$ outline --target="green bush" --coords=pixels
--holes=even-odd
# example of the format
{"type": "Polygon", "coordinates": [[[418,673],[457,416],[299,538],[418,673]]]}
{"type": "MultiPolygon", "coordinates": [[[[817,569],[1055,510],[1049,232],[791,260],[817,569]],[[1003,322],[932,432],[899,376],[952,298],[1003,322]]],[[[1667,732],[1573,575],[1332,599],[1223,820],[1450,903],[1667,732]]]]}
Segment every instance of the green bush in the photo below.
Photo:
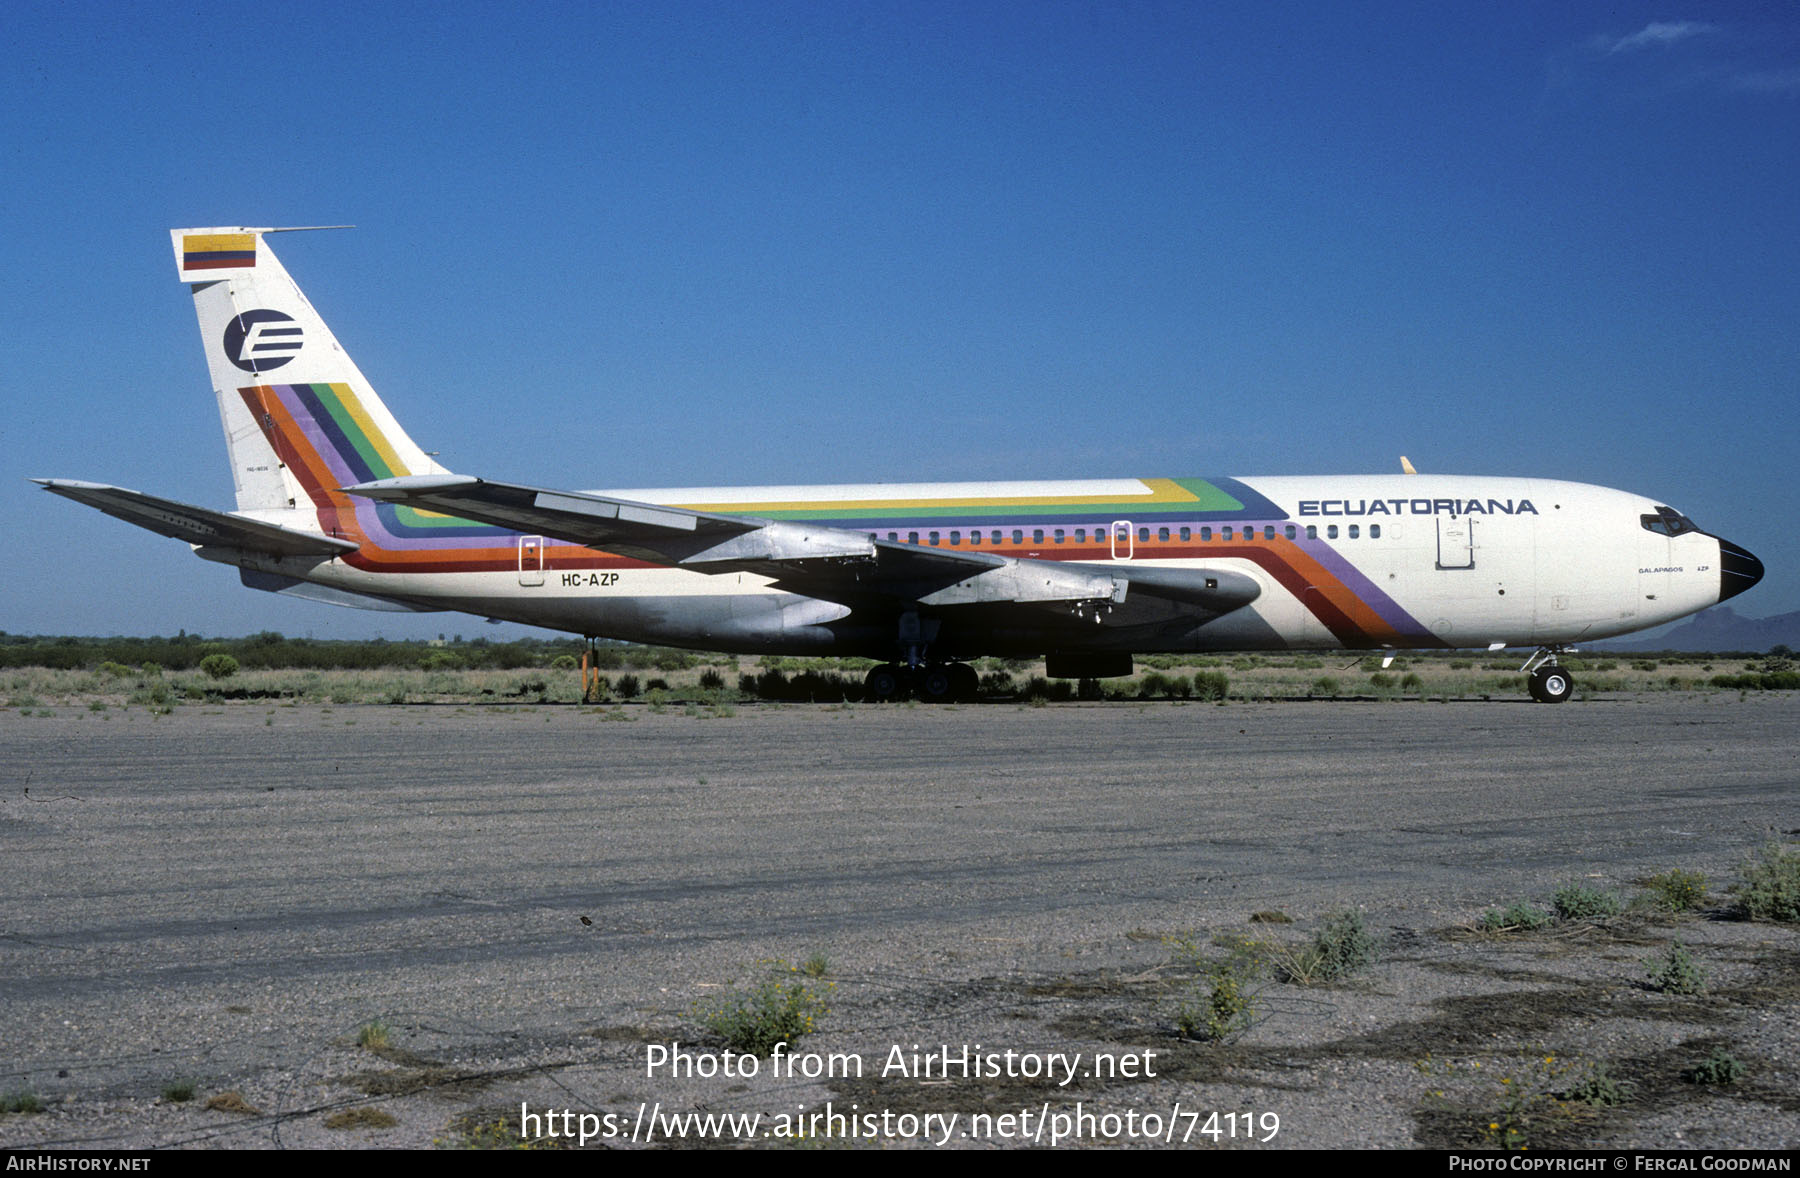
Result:
{"type": "Polygon", "coordinates": [[[1668,872],[1651,878],[1645,885],[1655,898],[1658,905],[1671,912],[1684,912],[1696,909],[1704,903],[1706,896],[1706,880],[1703,874],[1679,869],[1673,869],[1668,872]]]}
{"type": "Polygon", "coordinates": [[[1593,920],[1619,915],[1623,910],[1623,903],[1616,892],[1606,891],[1583,884],[1568,884],[1554,894],[1552,903],[1558,917],[1564,921],[1593,920]]]}
{"type": "Polygon", "coordinates": [[[240,669],[238,661],[232,655],[221,653],[214,653],[203,658],[199,665],[200,670],[211,679],[222,680],[235,675],[240,669]]]}
{"type": "Polygon", "coordinates": [[[1494,932],[1537,929],[1552,922],[1554,918],[1551,914],[1528,903],[1520,901],[1512,903],[1503,909],[1488,910],[1479,921],[1479,926],[1483,931],[1494,932]]]}
{"type": "Polygon", "coordinates": [[[1229,687],[1229,677],[1222,671],[1198,671],[1193,678],[1193,692],[1195,697],[1201,700],[1211,702],[1222,702],[1227,698],[1229,687]]]}
{"type": "Polygon", "coordinates": [[[1746,1072],[1745,1065],[1721,1046],[1705,1059],[1683,1071],[1683,1079],[1691,1083],[1701,1085],[1734,1085],[1746,1072]]]}
{"type": "Polygon", "coordinates": [[[1748,859],[1742,869],[1743,881],[1734,888],[1745,916],[1752,920],[1800,921],[1800,847],[1782,845],[1770,841],[1758,855],[1748,859]]]}
{"type": "Polygon", "coordinates": [[[767,1057],[778,1044],[790,1044],[813,1032],[829,1008],[825,998],[834,983],[821,983],[810,977],[775,977],[748,991],[735,992],[697,1011],[702,1024],[735,1051],[767,1057]]]}
{"type": "Polygon", "coordinates": [[[1331,915],[1309,946],[1277,955],[1275,963],[1277,975],[1284,981],[1299,984],[1327,983],[1339,980],[1365,967],[1374,960],[1376,945],[1374,938],[1367,931],[1362,914],[1354,910],[1346,910],[1331,915]]]}
{"type": "Polygon", "coordinates": [[[1613,1078],[1604,1064],[1595,1064],[1582,1081],[1560,1094],[1561,1099],[1597,1107],[1612,1107],[1628,1103],[1637,1087],[1634,1083],[1613,1078]]]}
{"type": "Polygon", "coordinates": [[[1701,993],[1705,987],[1705,971],[1691,953],[1678,939],[1673,943],[1667,956],[1650,958],[1645,961],[1651,987],[1662,992],[1685,995],[1701,993]]]}
{"type": "Polygon", "coordinates": [[[42,1112],[44,1107],[42,1099],[29,1088],[21,1087],[0,1096],[0,1113],[13,1113],[34,1114],[42,1112]]]}
{"type": "Polygon", "coordinates": [[[1243,960],[1217,964],[1210,971],[1210,985],[1204,998],[1185,1001],[1177,1013],[1177,1027],[1184,1038],[1220,1041],[1248,1027],[1254,1019],[1255,999],[1245,990],[1251,965],[1243,960]]]}

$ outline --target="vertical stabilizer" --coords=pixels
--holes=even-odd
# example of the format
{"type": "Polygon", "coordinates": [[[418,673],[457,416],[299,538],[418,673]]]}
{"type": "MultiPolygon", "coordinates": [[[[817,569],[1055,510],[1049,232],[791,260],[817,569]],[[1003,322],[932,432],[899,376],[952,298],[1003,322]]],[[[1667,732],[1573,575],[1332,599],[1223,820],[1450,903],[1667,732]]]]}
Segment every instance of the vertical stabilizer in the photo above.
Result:
{"type": "Polygon", "coordinates": [[[446,473],[405,433],[267,245],[264,235],[281,231],[273,228],[221,227],[172,230],[172,240],[179,277],[190,284],[230,456],[240,511],[323,510],[339,485],[295,469],[295,457],[324,450],[361,458],[371,467],[409,474],[446,473]],[[271,413],[276,399],[329,403],[342,422],[331,422],[324,413],[301,415],[298,436],[292,436],[295,416],[271,413]]]}

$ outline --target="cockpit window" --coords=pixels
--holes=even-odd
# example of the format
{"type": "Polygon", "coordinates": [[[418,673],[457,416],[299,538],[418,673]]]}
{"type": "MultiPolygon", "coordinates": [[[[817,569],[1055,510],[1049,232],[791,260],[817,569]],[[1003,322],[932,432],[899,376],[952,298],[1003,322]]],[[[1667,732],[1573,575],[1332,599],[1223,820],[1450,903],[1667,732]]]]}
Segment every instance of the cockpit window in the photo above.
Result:
{"type": "Polygon", "coordinates": [[[1645,530],[1672,537],[1699,530],[1697,526],[1685,516],[1669,507],[1658,505],[1656,514],[1645,514],[1640,517],[1641,524],[1645,530]]]}

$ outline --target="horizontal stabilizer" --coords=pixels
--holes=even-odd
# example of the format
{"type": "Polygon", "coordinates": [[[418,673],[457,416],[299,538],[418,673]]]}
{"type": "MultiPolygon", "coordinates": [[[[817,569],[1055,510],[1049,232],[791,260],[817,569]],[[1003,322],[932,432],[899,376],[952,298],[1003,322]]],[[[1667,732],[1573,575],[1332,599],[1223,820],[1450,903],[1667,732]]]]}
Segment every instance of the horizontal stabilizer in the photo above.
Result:
{"type": "Polygon", "coordinates": [[[347,607],[390,612],[442,612],[444,607],[415,604],[408,601],[339,589],[280,575],[240,568],[240,580],[246,587],[306,600],[347,607]]]}
{"type": "Polygon", "coordinates": [[[48,491],[85,504],[137,526],[197,546],[234,549],[277,556],[336,556],[357,550],[357,543],[314,532],[284,527],[104,484],[58,479],[32,479],[48,491]]]}

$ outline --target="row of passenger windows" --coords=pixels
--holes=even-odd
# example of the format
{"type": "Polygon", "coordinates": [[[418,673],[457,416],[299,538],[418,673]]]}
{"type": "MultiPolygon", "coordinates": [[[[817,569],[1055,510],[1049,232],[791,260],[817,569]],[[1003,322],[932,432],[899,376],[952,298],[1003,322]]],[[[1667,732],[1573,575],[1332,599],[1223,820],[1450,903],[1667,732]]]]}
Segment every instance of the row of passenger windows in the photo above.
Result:
{"type": "MultiPolygon", "coordinates": [[[[949,546],[962,546],[966,539],[969,546],[1000,545],[1006,542],[1007,532],[996,529],[985,534],[978,530],[931,531],[923,534],[929,546],[943,546],[946,535],[949,546]]],[[[1219,541],[1257,541],[1258,527],[1225,525],[1218,529],[1219,541]]],[[[1060,528],[1047,530],[1039,528],[1029,531],[1031,544],[1050,542],[1060,545],[1071,541],[1071,530],[1060,528]]],[[[1196,528],[1156,528],[1156,542],[1167,542],[1177,538],[1182,543],[1193,543],[1196,528]]],[[[1089,538],[1089,528],[1074,528],[1072,532],[1072,543],[1085,544],[1089,538]]],[[[1105,528],[1093,528],[1091,537],[1095,543],[1109,543],[1109,531],[1105,528]]],[[[1215,539],[1213,526],[1204,526],[1197,529],[1200,542],[1211,542],[1215,539]]],[[[1028,533],[1023,529],[1011,529],[1010,542],[1015,545],[1024,544],[1028,533]]],[[[1287,540],[1297,540],[1300,529],[1289,523],[1279,530],[1287,540]]],[[[1260,534],[1264,541],[1277,539],[1277,525],[1263,525],[1260,534]]],[[[1142,526],[1137,529],[1136,540],[1140,543],[1150,543],[1152,528],[1142,526]]],[[[1348,539],[1361,539],[1363,525],[1351,524],[1346,527],[1348,539]]],[[[1334,540],[1340,537],[1339,524],[1327,524],[1324,538],[1334,540]]],[[[921,544],[921,532],[910,531],[905,534],[905,544],[921,544]]],[[[1131,539],[1126,528],[1121,528],[1112,542],[1129,544],[1131,539]]],[[[1304,530],[1307,540],[1319,539],[1319,526],[1307,525],[1304,530]]],[[[1368,538],[1381,538],[1381,524],[1370,524],[1367,528],[1368,538]]],[[[901,542],[901,533],[890,530],[885,538],[890,542],[901,542]]],[[[870,539],[879,539],[878,533],[870,533],[870,539]]]]}

